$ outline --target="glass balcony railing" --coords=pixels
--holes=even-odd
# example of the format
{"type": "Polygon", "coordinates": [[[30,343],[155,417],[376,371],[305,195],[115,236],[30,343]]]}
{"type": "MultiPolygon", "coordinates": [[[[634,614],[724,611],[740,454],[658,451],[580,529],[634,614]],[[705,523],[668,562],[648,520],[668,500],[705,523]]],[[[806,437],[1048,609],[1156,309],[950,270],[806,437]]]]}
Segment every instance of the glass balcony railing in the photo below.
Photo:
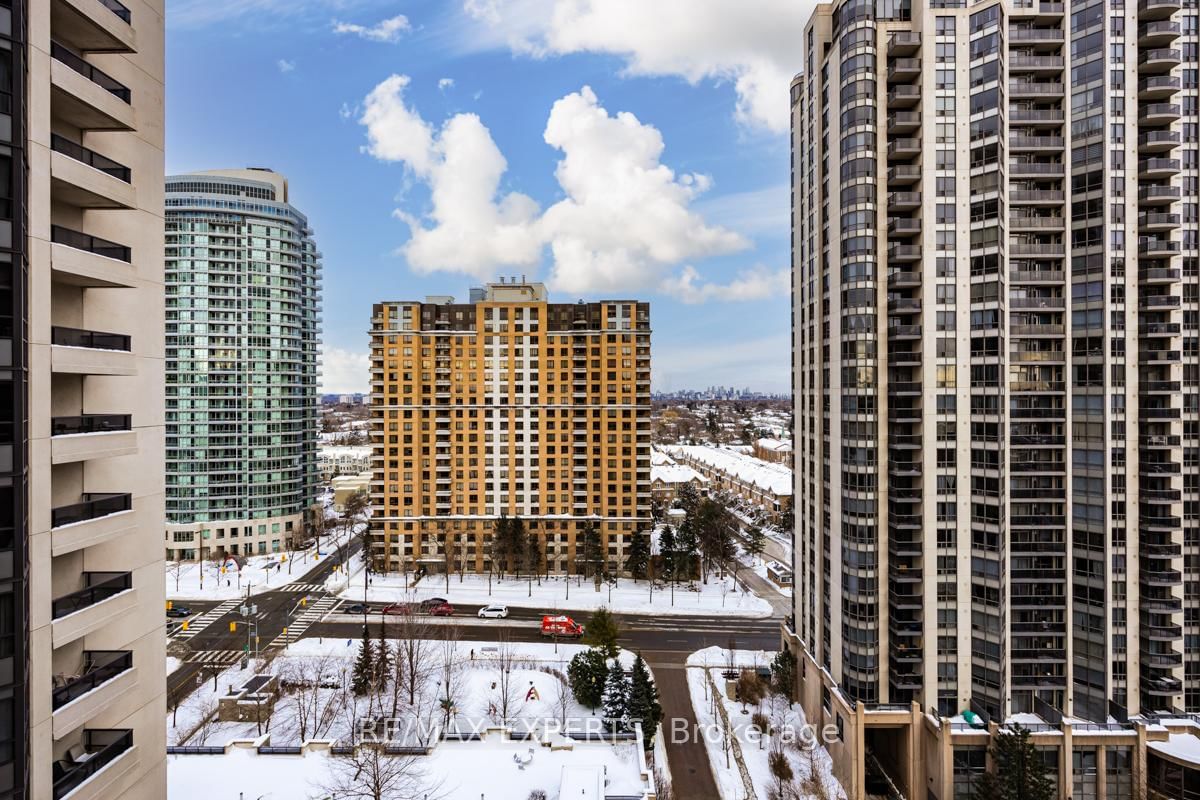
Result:
{"type": "Polygon", "coordinates": [[[131,249],[126,246],[57,225],[51,225],[51,242],[63,245],[127,263],[131,261],[131,249]]]}
{"type": "Polygon", "coordinates": [[[117,0],[98,0],[104,7],[108,9],[125,22],[131,24],[132,16],[130,9],[117,0]]]}
{"type": "Polygon", "coordinates": [[[132,496],[128,493],[84,493],[81,502],[59,507],[52,509],[52,528],[89,520],[132,509],[132,496]]]}
{"type": "Polygon", "coordinates": [[[82,734],[81,745],[76,749],[82,750],[72,757],[70,749],[65,758],[55,761],[53,767],[54,788],[53,793],[55,800],[65,797],[133,746],[133,731],[129,729],[85,729],[82,734]]]}
{"type": "Polygon", "coordinates": [[[131,351],[131,339],[128,335],[54,326],[52,330],[52,344],[63,346],[122,351],[127,352],[131,351]]]}
{"type": "Polygon", "coordinates": [[[51,134],[51,149],[79,162],[85,164],[126,183],[131,183],[131,169],[100,154],[57,134],[51,134]]]}
{"type": "Polygon", "coordinates": [[[131,669],[133,664],[133,654],[129,651],[84,651],[84,667],[79,675],[66,678],[52,690],[52,706],[55,710],[89,693],[102,684],[131,669]]]}
{"type": "Polygon", "coordinates": [[[71,69],[112,94],[127,104],[131,102],[131,93],[130,89],[94,66],[69,49],[55,42],[51,42],[51,56],[71,69]]]}
{"type": "Polygon", "coordinates": [[[131,430],[131,415],[127,414],[88,415],[65,417],[52,417],[52,436],[114,432],[131,430]]]}
{"type": "Polygon", "coordinates": [[[52,619],[58,619],[87,608],[132,588],[132,572],[84,572],[83,576],[87,584],[85,588],[60,597],[52,602],[52,619]]]}

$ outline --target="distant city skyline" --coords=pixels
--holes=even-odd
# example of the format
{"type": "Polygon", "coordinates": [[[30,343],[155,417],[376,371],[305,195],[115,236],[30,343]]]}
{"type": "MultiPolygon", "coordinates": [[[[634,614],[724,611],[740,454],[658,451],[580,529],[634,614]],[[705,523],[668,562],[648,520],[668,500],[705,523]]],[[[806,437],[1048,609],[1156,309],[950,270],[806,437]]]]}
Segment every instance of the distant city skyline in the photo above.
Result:
{"type": "Polygon", "coordinates": [[[367,391],[369,299],[464,293],[469,284],[516,273],[547,282],[554,303],[632,295],[655,303],[653,387],[665,392],[722,384],[785,392],[789,384],[789,158],[786,119],[787,81],[798,68],[802,5],[766,3],[761,14],[731,14],[723,3],[688,9],[688,39],[667,19],[683,10],[678,3],[605,3],[589,13],[525,14],[499,3],[406,3],[400,17],[394,4],[378,2],[291,4],[180,0],[168,17],[168,172],[183,173],[217,164],[266,166],[288,175],[321,243],[326,271],[322,392],[367,391]],[[609,31],[645,31],[646,42],[606,38],[609,31]],[[223,114],[213,115],[208,99],[220,92],[223,114]],[[571,39],[575,31],[595,40],[571,39]]]}

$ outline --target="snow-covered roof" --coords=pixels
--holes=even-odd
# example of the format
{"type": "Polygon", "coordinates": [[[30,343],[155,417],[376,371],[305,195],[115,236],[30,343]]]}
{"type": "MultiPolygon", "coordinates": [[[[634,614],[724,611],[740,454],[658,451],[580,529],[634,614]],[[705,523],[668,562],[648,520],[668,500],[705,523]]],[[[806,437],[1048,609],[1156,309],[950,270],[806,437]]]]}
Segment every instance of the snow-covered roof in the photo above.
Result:
{"type": "Polygon", "coordinates": [[[1200,738],[1192,733],[1170,733],[1166,741],[1147,741],[1147,747],[1154,750],[1160,754],[1181,762],[1188,763],[1200,768],[1200,738]]]}
{"type": "Polygon", "coordinates": [[[757,440],[757,446],[764,450],[775,452],[791,452],[793,448],[791,441],[772,438],[761,438],[757,440]]]}
{"type": "Polygon", "coordinates": [[[667,465],[651,465],[651,482],[661,482],[672,485],[692,482],[707,483],[707,479],[690,466],[674,463],[667,465]]]}
{"type": "Polygon", "coordinates": [[[339,458],[360,459],[369,459],[372,454],[372,448],[368,446],[340,445],[329,445],[323,444],[318,449],[318,456],[321,458],[335,460],[339,458]]]}
{"type": "Polygon", "coordinates": [[[651,448],[651,466],[676,464],[675,460],[668,454],[658,448],[651,448]]]}
{"type": "Polygon", "coordinates": [[[675,456],[693,459],[773,494],[783,496],[791,496],[793,488],[793,476],[791,470],[784,465],[765,461],[731,449],[696,445],[676,445],[663,448],[669,453],[675,456]]]}

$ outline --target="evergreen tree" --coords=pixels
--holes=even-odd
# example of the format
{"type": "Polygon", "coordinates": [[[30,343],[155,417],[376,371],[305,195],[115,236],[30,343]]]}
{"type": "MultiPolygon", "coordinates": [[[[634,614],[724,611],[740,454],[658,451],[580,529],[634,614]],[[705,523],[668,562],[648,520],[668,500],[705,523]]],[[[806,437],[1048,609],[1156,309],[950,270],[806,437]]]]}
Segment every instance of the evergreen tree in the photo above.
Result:
{"type": "Polygon", "coordinates": [[[650,534],[635,533],[632,538],[629,553],[625,566],[632,576],[639,579],[646,577],[650,560],[650,534]]]}
{"type": "Polygon", "coordinates": [[[639,722],[642,727],[645,747],[649,748],[652,744],[658,724],[663,719],[663,711],[660,703],[658,690],[640,653],[633,664],[628,707],[628,716],[631,722],[639,722]]]}
{"type": "Polygon", "coordinates": [[[536,534],[531,532],[526,536],[525,548],[523,556],[524,560],[524,564],[527,574],[532,575],[537,575],[540,583],[541,567],[543,555],[543,551],[540,540],[536,534]]]}
{"type": "Polygon", "coordinates": [[[787,649],[778,653],[771,664],[772,684],[774,691],[785,696],[790,702],[794,701],[796,667],[796,659],[793,653],[787,649]]]}
{"type": "Polygon", "coordinates": [[[602,699],[604,720],[613,732],[622,731],[628,729],[629,719],[630,685],[618,661],[614,659],[609,669],[606,677],[602,699]]]}
{"type": "Polygon", "coordinates": [[[659,534],[659,549],[663,575],[669,580],[674,580],[676,576],[676,559],[677,543],[674,529],[669,525],[664,525],[659,534]]]}
{"type": "Polygon", "coordinates": [[[761,527],[756,525],[749,528],[746,532],[745,550],[750,555],[755,558],[759,557],[763,552],[766,544],[766,537],[761,527]]]}
{"type": "Polygon", "coordinates": [[[1002,729],[993,739],[991,751],[995,769],[976,780],[974,796],[977,800],[1052,800],[1056,795],[1054,784],[1047,772],[1044,760],[1033,744],[1029,730],[1019,725],[1014,725],[1006,731],[1002,729]]]}
{"type": "Polygon", "coordinates": [[[604,652],[608,658],[615,658],[619,649],[617,643],[620,633],[619,626],[610,611],[602,605],[593,615],[585,627],[584,642],[589,645],[604,652]]]}
{"type": "Polygon", "coordinates": [[[370,639],[368,629],[364,626],[363,633],[358,655],[353,668],[351,686],[353,693],[357,696],[364,696],[369,693],[373,676],[374,649],[370,639]]]}
{"type": "Polygon", "coordinates": [[[385,686],[392,668],[392,656],[390,648],[384,636],[384,631],[381,625],[376,642],[376,647],[371,666],[376,687],[385,686]]]}
{"type": "Polygon", "coordinates": [[[700,496],[695,486],[691,483],[684,483],[678,487],[676,495],[676,504],[689,515],[693,514],[700,502],[700,496]]]}
{"type": "Polygon", "coordinates": [[[599,706],[602,700],[608,670],[606,656],[601,650],[589,649],[575,655],[568,666],[568,680],[574,696],[579,703],[593,710],[599,706]]]}
{"type": "Polygon", "coordinates": [[[514,572],[519,577],[526,559],[529,545],[529,536],[524,523],[520,517],[514,517],[509,521],[507,551],[510,571],[514,572]]]}
{"type": "Polygon", "coordinates": [[[491,562],[493,570],[499,570],[502,577],[510,551],[509,547],[510,541],[510,520],[506,517],[502,516],[495,521],[493,534],[491,542],[491,562]]]}
{"type": "Polygon", "coordinates": [[[589,520],[584,523],[582,534],[582,542],[585,565],[585,574],[589,576],[599,576],[599,566],[603,559],[602,545],[600,533],[594,521],[589,520]]]}
{"type": "Polygon", "coordinates": [[[675,538],[676,547],[672,561],[675,574],[677,579],[691,580],[694,576],[698,545],[693,518],[689,516],[680,527],[675,538]]]}

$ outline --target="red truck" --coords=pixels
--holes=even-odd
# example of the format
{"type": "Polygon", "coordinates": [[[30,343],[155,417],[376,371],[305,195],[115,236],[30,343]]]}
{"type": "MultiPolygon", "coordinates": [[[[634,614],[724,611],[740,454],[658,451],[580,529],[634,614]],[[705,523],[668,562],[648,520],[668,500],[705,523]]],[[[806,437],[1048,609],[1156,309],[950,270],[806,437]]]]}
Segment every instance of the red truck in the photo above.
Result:
{"type": "Polygon", "coordinates": [[[570,638],[581,638],[584,634],[584,627],[575,622],[572,618],[564,615],[548,615],[542,617],[541,628],[541,634],[546,637],[555,636],[570,638]]]}

